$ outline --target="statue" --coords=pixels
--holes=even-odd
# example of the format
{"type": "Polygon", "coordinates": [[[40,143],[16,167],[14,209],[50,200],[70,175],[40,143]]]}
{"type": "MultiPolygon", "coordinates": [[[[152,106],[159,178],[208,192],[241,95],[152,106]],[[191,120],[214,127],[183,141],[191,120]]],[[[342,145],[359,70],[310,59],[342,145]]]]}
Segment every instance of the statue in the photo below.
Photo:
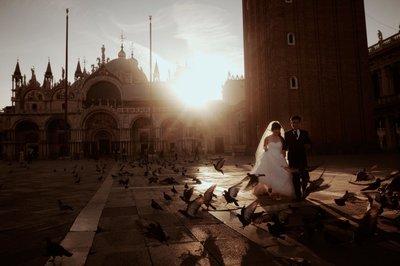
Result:
{"type": "Polygon", "coordinates": [[[65,71],[63,67],[62,68],[62,79],[64,79],[65,75],[65,71]]]}
{"type": "Polygon", "coordinates": [[[378,31],[377,35],[378,33],[378,38],[380,42],[383,40],[383,36],[381,31],[379,29],[378,31]]]}
{"type": "Polygon", "coordinates": [[[102,53],[102,64],[106,63],[105,62],[105,48],[104,43],[101,49],[102,53]]]}

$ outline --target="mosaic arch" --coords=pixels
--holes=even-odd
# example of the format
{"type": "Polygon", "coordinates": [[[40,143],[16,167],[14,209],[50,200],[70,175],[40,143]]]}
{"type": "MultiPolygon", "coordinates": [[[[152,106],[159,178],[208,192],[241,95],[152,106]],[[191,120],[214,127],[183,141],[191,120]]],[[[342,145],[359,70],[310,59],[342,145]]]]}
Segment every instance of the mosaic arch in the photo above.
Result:
{"type": "Polygon", "coordinates": [[[94,106],[110,106],[117,107],[121,105],[121,93],[118,87],[114,84],[110,82],[106,81],[100,81],[93,84],[88,90],[86,94],[86,99],[85,104],[87,107],[94,106]]]}
{"type": "Polygon", "coordinates": [[[84,130],[84,151],[85,155],[96,156],[111,155],[113,150],[117,146],[118,138],[117,139],[119,129],[117,120],[109,113],[105,112],[98,112],[90,114],[85,120],[83,126],[84,130]]]}
{"type": "Polygon", "coordinates": [[[155,143],[154,142],[150,143],[151,126],[151,122],[149,118],[147,117],[139,117],[133,121],[131,128],[131,140],[134,151],[139,154],[144,154],[149,150],[150,150],[154,151],[155,147],[154,148],[155,143]]]}
{"type": "Polygon", "coordinates": [[[19,122],[18,122],[15,127],[15,154],[19,154],[22,150],[25,154],[29,149],[33,149],[35,154],[38,154],[39,146],[40,135],[39,132],[39,128],[37,124],[29,120],[24,120],[19,122]]]}

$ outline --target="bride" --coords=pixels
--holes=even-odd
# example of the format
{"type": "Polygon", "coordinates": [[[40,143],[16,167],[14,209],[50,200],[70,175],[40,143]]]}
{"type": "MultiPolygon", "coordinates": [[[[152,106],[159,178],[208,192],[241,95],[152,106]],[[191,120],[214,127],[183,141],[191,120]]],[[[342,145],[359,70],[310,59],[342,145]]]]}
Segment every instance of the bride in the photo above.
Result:
{"type": "Polygon", "coordinates": [[[267,192],[267,190],[275,194],[276,193],[283,196],[294,198],[295,196],[294,188],[291,173],[284,168],[289,166],[284,156],[285,152],[283,149],[284,141],[283,137],[284,131],[279,122],[275,121],[270,122],[261,139],[256,152],[256,162],[254,167],[251,172],[254,174],[263,174],[266,176],[259,176],[259,184],[255,187],[254,194],[257,195],[261,195],[267,192]]]}

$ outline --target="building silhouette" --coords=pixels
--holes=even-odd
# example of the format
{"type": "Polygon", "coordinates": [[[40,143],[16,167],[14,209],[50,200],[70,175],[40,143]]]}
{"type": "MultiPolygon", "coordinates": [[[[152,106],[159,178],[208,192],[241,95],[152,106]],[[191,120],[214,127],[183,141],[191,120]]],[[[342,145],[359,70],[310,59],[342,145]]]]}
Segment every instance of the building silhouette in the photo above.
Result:
{"type": "Polygon", "coordinates": [[[376,133],[378,136],[381,150],[400,150],[400,32],[387,38],[383,38],[382,33],[378,33],[378,42],[369,47],[370,67],[374,100],[374,118],[376,133]]]}
{"type": "Polygon", "coordinates": [[[34,68],[31,69],[31,77],[29,81],[21,72],[20,64],[18,60],[12,78],[12,106],[6,107],[0,115],[0,154],[3,159],[17,159],[21,152],[34,151],[35,156],[42,159],[64,157],[85,158],[97,158],[103,156],[122,155],[132,157],[137,157],[153,152],[163,156],[190,156],[197,149],[200,154],[229,152],[231,148],[229,133],[222,122],[226,120],[228,110],[222,102],[211,103],[204,111],[190,110],[181,103],[172,88],[173,79],[166,82],[160,81],[158,63],[155,64],[153,83],[149,81],[133,54],[127,57],[122,44],[117,58],[109,60],[106,56],[105,46],[101,47],[101,55],[97,59],[97,64],[92,65],[89,71],[78,62],[76,66],[74,82],[68,84],[68,109],[67,121],[65,121],[65,73],[63,69],[61,79],[55,82],[49,59],[42,84],[38,80],[34,68]]]}
{"type": "Polygon", "coordinates": [[[335,0],[318,1],[314,0],[243,0],[245,79],[249,149],[249,153],[253,153],[261,135],[269,121],[279,120],[286,130],[290,128],[289,119],[292,114],[300,114],[303,118],[303,128],[309,131],[313,142],[314,151],[327,153],[358,152],[374,148],[377,144],[376,132],[373,127],[373,100],[368,67],[368,57],[364,6],[362,0],[347,1],[335,0]]]}

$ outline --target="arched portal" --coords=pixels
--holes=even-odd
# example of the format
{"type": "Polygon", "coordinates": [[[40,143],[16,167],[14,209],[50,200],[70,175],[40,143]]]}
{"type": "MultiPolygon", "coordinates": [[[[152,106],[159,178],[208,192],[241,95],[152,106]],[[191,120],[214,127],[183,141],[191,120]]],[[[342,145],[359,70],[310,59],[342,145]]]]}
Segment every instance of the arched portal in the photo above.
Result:
{"type": "Polygon", "coordinates": [[[21,151],[25,153],[26,154],[29,152],[33,152],[33,156],[37,156],[39,151],[39,143],[40,137],[39,132],[39,128],[37,124],[31,121],[21,121],[16,125],[15,130],[15,140],[16,144],[15,147],[15,154],[20,154],[21,151]]]}
{"type": "Polygon", "coordinates": [[[153,147],[151,147],[152,143],[150,143],[151,126],[151,122],[149,118],[143,117],[136,119],[133,124],[131,130],[131,138],[135,152],[143,155],[147,153],[149,150],[153,150],[153,147]]]}
{"type": "Polygon", "coordinates": [[[60,118],[55,118],[49,122],[46,130],[47,136],[47,140],[49,152],[49,158],[56,158],[60,156],[66,156],[68,153],[68,142],[70,138],[70,127],[67,123],[66,125],[64,120],[60,118]]]}
{"type": "Polygon", "coordinates": [[[176,152],[180,152],[183,148],[183,136],[184,138],[183,125],[178,120],[171,118],[163,121],[161,125],[161,136],[162,150],[171,154],[172,156],[176,152]]]}
{"type": "Polygon", "coordinates": [[[100,156],[106,155],[110,155],[111,154],[112,144],[112,140],[113,138],[111,133],[107,130],[105,130],[103,129],[93,133],[93,137],[92,138],[94,143],[96,147],[96,150],[100,156]]]}
{"type": "Polygon", "coordinates": [[[115,118],[110,114],[106,112],[96,112],[88,116],[83,125],[85,134],[84,146],[84,150],[85,156],[94,156],[94,157],[111,155],[112,150],[116,149],[118,145],[118,124],[115,118]]]}

